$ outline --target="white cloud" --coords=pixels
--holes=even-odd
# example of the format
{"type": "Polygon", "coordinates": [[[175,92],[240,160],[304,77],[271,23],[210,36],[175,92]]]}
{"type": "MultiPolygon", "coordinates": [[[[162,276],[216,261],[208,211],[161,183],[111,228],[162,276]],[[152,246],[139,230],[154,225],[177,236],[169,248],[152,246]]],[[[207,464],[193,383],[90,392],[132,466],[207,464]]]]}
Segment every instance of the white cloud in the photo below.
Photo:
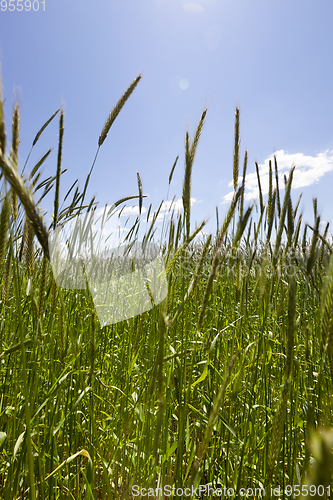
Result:
{"type": "MultiPolygon", "coordinates": [[[[292,188],[298,188],[306,187],[318,182],[325,174],[333,170],[333,150],[327,150],[314,156],[307,156],[302,153],[290,154],[284,150],[280,150],[275,153],[277,161],[279,176],[279,189],[284,188],[284,173],[287,177],[292,166],[296,166],[293,176],[292,188]]],[[[265,160],[263,164],[258,164],[262,191],[263,195],[267,195],[269,188],[269,159],[272,163],[273,175],[273,187],[275,184],[274,154],[265,160]]],[[[246,174],[245,191],[245,201],[251,201],[259,198],[259,192],[256,172],[246,174]]],[[[230,191],[223,199],[223,203],[231,202],[234,192],[230,191]]],[[[243,178],[240,176],[238,180],[240,184],[243,178]]],[[[228,186],[233,186],[233,181],[231,181],[228,186]]]]}
{"type": "Polygon", "coordinates": [[[193,2],[190,2],[183,5],[183,10],[187,11],[185,12],[196,13],[203,12],[204,10],[203,6],[202,6],[197,3],[193,2]]]}
{"type": "MultiPolygon", "coordinates": [[[[163,202],[157,219],[158,221],[163,220],[164,216],[165,216],[166,212],[170,212],[175,211],[175,214],[176,213],[183,210],[183,206],[182,197],[177,200],[165,201],[163,202]]],[[[195,198],[191,198],[191,206],[192,206],[196,203],[200,202],[195,198]]],[[[149,218],[150,222],[153,218],[153,214],[151,214],[149,218]]]]}
{"type": "MultiPolygon", "coordinates": [[[[121,212],[120,216],[128,216],[139,215],[139,207],[137,206],[133,206],[131,207],[126,207],[122,210],[121,210],[117,213],[121,212]]],[[[142,207],[141,213],[143,214],[144,213],[147,211],[145,207],[142,207]]]]}
{"type": "MultiPolygon", "coordinates": [[[[139,209],[138,205],[132,206],[127,206],[125,205],[121,208],[115,209],[115,205],[106,205],[96,210],[96,214],[95,219],[97,221],[102,221],[104,212],[105,214],[105,218],[113,218],[116,216],[124,216],[128,217],[130,216],[139,215],[139,209]]],[[[144,213],[148,210],[144,207],[142,207],[141,213],[144,213]]]]}

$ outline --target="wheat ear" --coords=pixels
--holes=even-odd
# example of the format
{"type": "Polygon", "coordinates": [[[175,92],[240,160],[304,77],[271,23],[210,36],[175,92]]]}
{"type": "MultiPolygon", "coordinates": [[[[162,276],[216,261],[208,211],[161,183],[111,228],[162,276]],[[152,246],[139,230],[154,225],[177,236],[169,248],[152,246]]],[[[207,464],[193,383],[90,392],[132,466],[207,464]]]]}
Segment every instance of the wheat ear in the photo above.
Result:
{"type": "MultiPolygon", "coordinates": [[[[315,263],[315,259],[317,247],[317,244],[319,232],[320,216],[317,216],[316,221],[315,227],[314,227],[309,256],[307,263],[307,273],[308,277],[310,275],[315,263]]],[[[316,210],[315,213],[317,213],[316,210]]]]}
{"type": "Polygon", "coordinates": [[[139,191],[139,212],[141,216],[142,206],[143,193],[142,190],[142,183],[141,178],[139,172],[137,172],[138,189],[139,191]]]}
{"type": "MultiPolygon", "coordinates": [[[[13,111],[12,126],[12,144],[11,155],[13,162],[14,167],[18,170],[18,155],[19,137],[20,119],[19,108],[17,103],[13,111]]],[[[17,197],[12,188],[11,192],[12,214],[14,219],[16,219],[18,214],[18,210],[17,197]]]]}
{"type": "Polygon", "coordinates": [[[258,182],[259,194],[260,206],[261,212],[262,214],[264,210],[263,199],[261,184],[260,178],[259,169],[257,162],[255,162],[257,177],[258,182]]]}
{"type": "Polygon", "coordinates": [[[174,163],[169,176],[169,186],[171,183],[172,179],[175,168],[179,158],[179,156],[177,156],[174,163]]]}
{"type": "Polygon", "coordinates": [[[294,210],[293,212],[291,197],[289,196],[288,206],[287,211],[288,231],[288,240],[287,247],[291,246],[294,232],[294,210]]]}
{"type": "Polygon", "coordinates": [[[48,237],[48,233],[46,227],[44,226],[42,217],[38,210],[30,193],[25,186],[22,178],[15,169],[13,164],[11,158],[4,159],[3,155],[0,159],[0,165],[3,173],[20,200],[25,209],[27,215],[31,222],[37,237],[47,257],[49,258],[48,237]]]}
{"type": "Polygon", "coordinates": [[[305,255],[306,252],[306,242],[307,230],[307,226],[308,228],[307,224],[305,224],[304,231],[303,230],[302,246],[302,250],[305,255]]]}
{"type": "Polygon", "coordinates": [[[302,212],[299,217],[297,225],[295,231],[294,235],[294,239],[293,243],[294,247],[296,247],[298,242],[299,235],[302,221],[302,212]]]}
{"type": "Polygon", "coordinates": [[[119,114],[124,105],[130,96],[141,79],[142,75],[140,74],[132,83],[120,99],[110,114],[103,128],[100,137],[99,135],[98,146],[101,146],[105,140],[112,125],[119,114]]]}
{"type": "Polygon", "coordinates": [[[63,144],[64,122],[64,112],[65,111],[61,110],[59,128],[59,132],[58,155],[57,161],[56,182],[55,195],[54,204],[53,227],[55,229],[57,224],[59,204],[60,184],[61,169],[62,153],[63,144]]]}
{"type": "Polygon", "coordinates": [[[313,198],[313,202],[314,216],[315,221],[317,217],[317,198],[313,198]]]}
{"type": "Polygon", "coordinates": [[[5,154],[6,144],[5,120],[4,117],[4,103],[2,99],[2,91],[1,74],[0,76],[0,156],[5,154]]]}
{"type": "Polygon", "coordinates": [[[267,238],[266,242],[269,243],[271,235],[273,225],[275,210],[276,191],[276,189],[275,187],[272,197],[272,206],[270,214],[270,217],[268,221],[268,229],[267,238]]]}

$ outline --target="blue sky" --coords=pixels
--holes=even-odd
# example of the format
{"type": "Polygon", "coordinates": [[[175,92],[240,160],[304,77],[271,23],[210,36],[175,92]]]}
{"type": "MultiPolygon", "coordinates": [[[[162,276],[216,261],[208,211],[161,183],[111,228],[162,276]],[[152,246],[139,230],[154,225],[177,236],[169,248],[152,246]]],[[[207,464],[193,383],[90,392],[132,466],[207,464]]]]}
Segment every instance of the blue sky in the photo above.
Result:
{"type": "MultiPolygon", "coordinates": [[[[264,193],[269,158],[276,154],[282,177],[295,164],[293,205],[303,191],[301,207],[304,222],[313,223],[312,197],[318,197],[318,209],[323,221],[330,221],[333,207],[333,106],[332,91],[333,5],[331,1],[285,0],[195,0],[85,1],[45,0],[45,11],[13,12],[0,10],[0,55],[8,139],[11,134],[11,114],[17,93],[21,110],[20,163],[22,167],[37,131],[56,109],[63,106],[65,111],[63,167],[69,169],[62,178],[61,199],[78,177],[82,189],[96,152],[98,139],[106,119],[122,94],[139,73],[143,73],[142,79],[115,122],[99,153],[88,190],[88,199],[95,195],[102,206],[125,196],[137,194],[137,170],[141,175],[144,193],[150,196],[143,201],[146,210],[151,202],[155,210],[167,194],[169,173],[177,155],[179,159],[169,191],[169,199],[181,200],[184,171],[184,141],[186,129],[193,137],[203,110],[209,108],[193,167],[192,184],[192,221],[199,223],[210,216],[207,231],[216,230],[215,207],[218,206],[221,220],[227,209],[231,191],[235,107],[240,106],[240,172],[241,176],[245,148],[249,151],[247,203],[258,197],[255,173],[255,160],[262,170],[264,193]]],[[[27,168],[29,172],[50,146],[53,150],[45,165],[44,177],[53,175],[57,167],[58,116],[41,137],[31,156],[27,168]]],[[[43,201],[42,207],[50,214],[54,192],[43,201]]]]}

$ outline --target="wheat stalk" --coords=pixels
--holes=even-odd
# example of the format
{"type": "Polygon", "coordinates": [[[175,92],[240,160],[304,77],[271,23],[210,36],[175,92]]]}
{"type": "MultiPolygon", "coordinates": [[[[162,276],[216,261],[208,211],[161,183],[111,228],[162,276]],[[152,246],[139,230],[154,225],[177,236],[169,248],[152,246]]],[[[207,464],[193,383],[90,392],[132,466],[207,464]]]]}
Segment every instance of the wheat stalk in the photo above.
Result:
{"type": "Polygon", "coordinates": [[[272,169],[271,160],[269,160],[269,182],[268,201],[267,215],[268,221],[269,221],[271,217],[272,207],[273,186],[272,177],[272,169]]]}
{"type": "Polygon", "coordinates": [[[321,264],[323,260],[324,254],[325,244],[329,227],[329,222],[327,222],[324,232],[322,242],[320,254],[319,260],[319,264],[321,264]]]}
{"type": "Polygon", "coordinates": [[[39,294],[38,309],[38,317],[40,318],[42,314],[43,307],[45,298],[46,278],[47,266],[47,258],[44,252],[42,263],[42,266],[40,280],[39,294]]]}
{"type": "Polygon", "coordinates": [[[33,141],[32,146],[33,147],[34,147],[43,132],[49,124],[54,118],[60,110],[60,108],[55,112],[54,112],[52,116],[47,120],[37,133],[33,141]]]}
{"type": "Polygon", "coordinates": [[[288,314],[288,326],[287,339],[288,337],[287,346],[286,371],[286,378],[289,379],[292,373],[293,353],[294,346],[295,328],[296,304],[296,287],[295,270],[294,266],[290,266],[291,276],[290,275],[289,291],[288,314]]]}
{"type": "MultiPolygon", "coordinates": [[[[251,214],[253,208],[252,204],[247,210],[244,216],[240,219],[238,223],[235,237],[233,241],[233,248],[235,249],[240,241],[247,224],[249,218],[251,214]]],[[[241,188],[242,192],[243,192],[242,186],[241,188]]]]}
{"type": "Polygon", "coordinates": [[[237,353],[231,359],[226,372],[224,379],[217,396],[212,410],[209,416],[208,423],[205,432],[203,440],[198,450],[198,452],[192,467],[190,483],[191,485],[195,485],[197,478],[200,465],[205,455],[214,426],[218,417],[219,412],[224,399],[225,394],[227,386],[229,382],[233,368],[237,358],[237,353]]]}
{"type": "Polygon", "coordinates": [[[321,350],[322,364],[324,361],[325,355],[327,347],[328,339],[332,339],[333,327],[333,255],[332,255],[325,282],[322,296],[321,317],[321,350]]]}
{"type": "Polygon", "coordinates": [[[190,284],[188,289],[182,302],[179,306],[174,316],[171,321],[171,324],[173,324],[179,315],[189,297],[193,294],[198,282],[201,275],[202,268],[209,250],[212,237],[212,235],[209,235],[206,241],[198,264],[195,271],[194,276],[190,284]]]}
{"type": "Polygon", "coordinates": [[[51,289],[51,309],[52,313],[54,313],[58,297],[58,288],[52,272],[51,277],[52,282],[51,289]]]}
{"type": "Polygon", "coordinates": [[[184,211],[184,215],[186,223],[186,237],[189,238],[190,230],[190,222],[191,200],[191,184],[192,168],[197,147],[203,126],[207,111],[207,109],[205,109],[202,114],[192,145],[190,147],[189,135],[186,131],[185,144],[185,173],[183,187],[183,196],[182,196],[184,211]]]}
{"type": "Polygon", "coordinates": [[[34,265],[34,246],[33,242],[34,238],[34,233],[32,225],[30,221],[31,220],[26,219],[24,229],[25,227],[25,236],[24,240],[26,262],[27,271],[29,276],[32,277],[33,273],[34,265]]]}
{"type": "Polygon", "coordinates": [[[279,186],[278,169],[276,156],[274,156],[275,173],[276,185],[277,201],[278,217],[280,217],[281,209],[280,201],[279,186]]]}
{"type": "Polygon", "coordinates": [[[58,316],[58,333],[60,348],[60,362],[63,368],[64,368],[65,364],[65,352],[66,354],[64,335],[65,331],[64,320],[64,307],[63,302],[64,301],[60,300],[60,308],[58,316]]]}
{"type": "Polygon", "coordinates": [[[4,279],[2,290],[2,300],[4,304],[5,305],[6,305],[8,297],[8,293],[11,279],[12,265],[12,252],[10,251],[9,250],[8,254],[5,268],[4,279]]]}
{"type": "Polygon", "coordinates": [[[5,252],[7,244],[7,233],[9,226],[9,218],[10,210],[8,198],[8,195],[6,195],[3,201],[0,217],[0,268],[1,270],[3,260],[5,255],[5,252]]]}
{"type": "Polygon", "coordinates": [[[185,171],[183,187],[183,194],[182,198],[184,211],[184,217],[186,225],[186,230],[188,235],[190,228],[189,230],[190,206],[191,183],[192,165],[190,159],[190,149],[189,134],[190,133],[186,132],[185,141],[185,171]]]}
{"type": "MultiPolygon", "coordinates": [[[[189,244],[202,229],[206,223],[208,221],[204,220],[196,229],[190,236],[188,240],[181,245],[175,253],[170,262],[167,265],[166,272],[167,276],[171,271],[174,265],[179,257],[187,247],[189,244]]],[[[177,246],[179,238],[178,232],[177,228],[176,245],[177,246]]],[[[179,223],[178,224],[178,228],[181,227],[179,223]]]]}
{"type": "Polygon", "coordinates": [[[281,441],[285,419],[290,385],[290,379],[292,372],[293,353],[294,345],[295,327],[296,305],[296,283],[293,265],[290,279],[289,288],[288,314],[287,353],[286,359],[285,380],[277,412],[274,418],[272,428],[272,438],[268,456],[267,473],[267,484],[271,482],[276,460],[277,460],[281,445],[281,441]]]}
{"type": "Polygon", "coordinates": [[[237,204],[242,192],[242,187],[240,187],[236,193],[234,193],[233,199],[231,203],[227,214],[224,220],[219,236],[219,242],[217,246],[223,245],[222,244],[223,240],[228,228],[232,218],[234,215],[237,204]]]}
{"type": "MultiPolygon", "coordinates": [[[[292,182],[293,177],[293,173],[296,167],[291,168],[286,188],[285,195],[281,212],[280,216],[278,229],[276,238],[275,247],[273,258],[273,266],[275,266],[277,262],[280,245],[283,231],[284,227],[284,223],[288,206],[289,201],[292,182]]],[[[278,194],[278,189],[277,192],[278,194]]]]}
{"type": "Polygon", "coordinates": [[[236,192],[238,184],[239,168],[239,148],[240,144],[239,135],[239,108],[237,107],[236,106],[235,119],[234,143],[233,167],[233,175],[234,191],[236,192]]]}
{"type": "Polygon", "coordinates": [[[95,311],[93,311],[91,317],[92,324],[91,325],[90,346],[90,379],[91,381],[95,371],[96,348],[96,340],[95,336],[96,330],[96,326],[95,311]]]}
{"type": "Polygon", "coordinates": [[[30,157],[32,151],[35,145],[38,141],[41,135],[46,128],[49,124],[54,118],[60,110],[59,108],[44,124],[37,133],[34,139],[30,150],[25,162],[22,172],[23,173],[30,157]]]}
{"type": "Polygon", "coordinates": [[[239,217],[242,218],[243,216],[244,197],[245,193],[245,187],[246,173],[248,156],[248,152],[246,149],[245,153],[243,169],[242,188],[242,190],[240,202],[240,206],[239,217]]]}
{"type": "Polygon", "coordinates": [[[257,241],[261,225],[263,220],[264,214],[265,205],[263,205],[260,216],[257,228],[256,227],[254,222],[255,241],[255,244],[257,244],[257,241]]]}
{"type": "Polygon", "coordinates": [[[281,441],[286,414],[287,403],[288,399],[290,384],[290,380],[286,379],[283,387],[281,396],[278,408],[273,421],[272,432],[272,437],[271,444],[269,448],[267,470],[267,484],[271,483],[276,461],[278,457],[279,452],[281,445],[281,441]]]}
{"type": "Polygon", "coordinates": [[[190,159],[190,149],[189,134],[190,133],[186,132],[185,141],[185,171],[183,187],[183,194],[182,198],[184,211],[184,216],[186,227],[187,235],[189,232],[189,228],[190,206],[191,180],[192,166],[190,159]]]}
{"type": "Polygon", "coordinates": [[[294,213],[294,220],[296,217],[299,206],[302,196],[303,193],[300,194],[295,206],[294,213]]]}
{"type": "Polygon", "coordinates": [[[87,176],[83,192],[80,196],[81,202],[80,210],[82,210],[85,197],[87,189],[94,166],[96,162],[100,147],[104,142],[112,125],[116,119],[124,105],[130,96],[141,79],[142,75],[140,74],[132,83],[120,99],[116,105],[111,112],[107,120],[106,121],[98,140],[98,148],[96,154],[89,172],[87,176]]]}
{"type": "Polygon", "coordinates": [[[212,261],[211,267],[205,290],[199,318],[197,325],[197,331],[199,332],[201,329],[205,315],[206,310],[213,285],[214,278],[217,274],[218,270],[226,255],[228,249],[230,245],[229,244],[221,257],[221,250],[228,227],[233,216],[234,215],[238,200],[241,194],[241,186],[234,195],[233,199],[226,217],[225,218],[220,234],[218,243],[216,247],[212,261]]]}

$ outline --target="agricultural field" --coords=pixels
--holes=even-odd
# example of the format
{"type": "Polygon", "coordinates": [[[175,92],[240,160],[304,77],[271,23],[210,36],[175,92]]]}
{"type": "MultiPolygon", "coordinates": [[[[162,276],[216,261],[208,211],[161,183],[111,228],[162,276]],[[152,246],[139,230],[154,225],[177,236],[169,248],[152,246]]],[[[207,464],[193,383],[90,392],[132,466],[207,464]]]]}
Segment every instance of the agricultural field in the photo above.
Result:
{"type": "MultiPolygon", "coordinates": [[[[330,498],[333,436],[333,276],[332,243],[328,237],[328,224],[321,234],[317,200],[313,199],[313,225],[303,224],[298,201],[291,198],[294,166],[280,186],[277,161],[270,163],[268,202],[264,206],[258,166],[258,212],[244,201],[247,154],[241,163],[239,147],[239,109],[235,114],[235,135],[233,169],[234,196],[223,221],[217,216],[215,234],[204,234],[205,221],[195,227],[191,221],[191,185],[192,167],[206,116],[205,110],[192,140],[186,133],[183,209],[179,214],[171,206],[161,242],[168,293],[164,300],[138,315],[101,327],[89,287],[77,290],[58,287],[50,263],[49,233],[62,223],[95,209],[97,200],[86,200],[86,191],[93,164],[82,193],[75,184],[62,201],[58,192],[62,177],[63,110],[58,110],[37,133],[31,147],[36,149],[49,122],[59,119],[58,165],[53,178],[43,179],[42,168],[48,153],[34,166],[27,161],[23,169],[17,164],[21,116],[17,105],[13,110],[11,134],[6,133],[2,102],[0,95],[0,144],[1,190],[0,238],[1,322],[0,347],[0,498],[4,500],[167,498],[173,487],[172,498],[182,498],[181,489],[188,488],[185,498],[209,498],[208,485],[215,490],[215,497],[231,498],[243,488],[243,498],[258,498],[259,488],[269,498],[330,498]],[[38,207],[49,191],[54,192],[53,222],[51,227],[38,207]]],[[[111,113],[98,140],[98,152],[122,108],[140,80],[140,75],[130,86],[111,113]]],[[[120,208],[133,199],[141,208],[145,190],[138,174],[138,194],[132,193],[115,204],[120,208]]],[[[154,242],[154,226],[158,224],[158,209],[152,210],[145,242],[154,242]]],[[[125,243],[129,246],[137,243],[134,229],[125,243]]],[[[169,180],[171,190],[174,168],[180,168],[177,159],[171,169],[169,180]]]]}

